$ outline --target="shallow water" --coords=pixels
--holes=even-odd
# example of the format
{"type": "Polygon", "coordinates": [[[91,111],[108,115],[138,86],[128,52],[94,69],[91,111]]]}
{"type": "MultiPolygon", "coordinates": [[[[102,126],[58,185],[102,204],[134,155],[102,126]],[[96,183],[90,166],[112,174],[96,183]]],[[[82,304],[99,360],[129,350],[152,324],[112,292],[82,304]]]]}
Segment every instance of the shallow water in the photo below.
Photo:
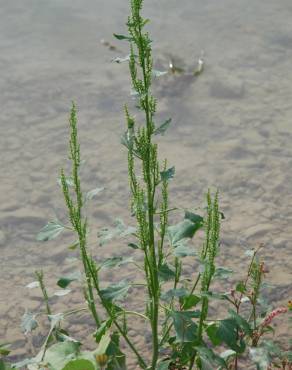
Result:
{"type": "MultiPolygon", "coordinates": [[[[203,74],[196,79],[186,76],[167,76],[155,81],[154,89],[159,100],[159,119],[172,118],[173,124],[161,142],[162,157],[167,156],[170,164],[176,166],[176,177],[171,186],[173,205],[182,207],[203,205],[203,197],[207,187],[218,187],[221,193],[221,205],[226,218],[223,227],[222,260],[230,266],[235,259],[240,276],[247,261],[243,259],[244,250],[263,242],[267,245],[262,253],[270,269],[268,277],[273,283],[272,298],[283,304],[290,298],[291,291],[292,189],[292,151],[291,147],[292,87],[291,61],[292,55],[292,3],[288,0],[275,1],[247,0],[234,1],[188,0],[179,3],[173,0],[145,0],[145,15],[151,19],[150,30],[154,43],[154,57],[158,68],[167,68],[169,55],[180,57],[190,69],[204,50],[206,66],[203,74]]],[[[131,100],[126,64],[118,65],[110,62],[113,57],[128,55],[127,44],[112,40],[112,32],[124,33],[129,1],[112,1],[66,0],[18,0],[8,1],[0,0],[0,103],[1,107],[0,126],[1,173],[0,212],[1,283],[0,294],[0,341],[15,341],[16,354],[22,355],[24,340],[18,325],[24,310],[40,307],[39,293],[22,288],[32,280],[35,268],[43,267],[48,277],[48,284],[53,290],[56,277],[72,268],[64,262],[69,253],[65,245],[73,240],[68,236],[46,244],[36,242],[35,234],[50,218],[65,216],[60,189],[56,181],[61,166],[66,166],[67,146],[67,118],[71,100],[76,101],[79,109],[81,145],[86,164],[84,171],[84,182],[87,189],[105,185],[107,191],[91,205],[92,241],[96,245],[95,229],[111,224],[116,217],[128,218],[126,155],[118,140],[124,128],[123,103],[131,100]],[[121,52],[110,51],[99,42],[103,38],[118,46],[121,52]]],[[[119,252],[120,244],[97,251],[107,256],[119,252]]],[[[71,304],[78,304],[80,298],[76,288],[71,304]]],[[[67,302],[65,296],[57,304],[63,310],[67,302]]],[[[124,271],[125,276],[131,275],[132,271],[124,271]]]]}

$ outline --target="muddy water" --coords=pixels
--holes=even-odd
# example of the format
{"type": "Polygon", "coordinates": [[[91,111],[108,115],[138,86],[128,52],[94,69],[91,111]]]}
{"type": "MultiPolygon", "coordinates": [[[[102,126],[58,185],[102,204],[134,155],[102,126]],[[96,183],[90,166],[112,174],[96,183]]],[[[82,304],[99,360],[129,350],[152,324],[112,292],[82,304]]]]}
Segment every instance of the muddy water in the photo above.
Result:
{"type": "MultiPolygon", "coordinates": [[[[56,216],[64,220],[63,202],[56,180],[61,166],[66,166],[67,115],[71,100],[75,100],[79,108],[82,152],[86,161],[83,176],[86,189],[102,186],[106,187],[104,194],[95,200],[89,208],[92,229],[91,240],[95,254],[106,256],[131,253],[118,243],[97,250],[96,229],[111,224],[117,216],[129,220],[126,164],[126,154],[118,141],[124,125],[122,105],[131,99],[126,65],[117,65],[110,62],[113,57],[127,55],[127,45],[111,39],[112,32],[124,33],[128,5],[126,1],[60,0],[41,1],[37,0],[0,0],[0,103],[1,107],[0,124],[1,175],[0,210],[1,285],[0,290],[0,341],[14,341],[15,354],[21,356],[28,348],[19,328],[20,317],[26,311],[40,308],[41,300],[38,291],[29,291],[23,287],[32,280],[35,268],[44,268],[50,292],[54,291],[56,278],[62,273],[75,270],[65,257],[77,255],[66,248],[73,238],[69,235],[46,244],[36,242],[35,235],[46,222],[56,216]],[[111,52],[99,42],[103,38],[112,41],[122,52],[111,52]]],[[[292,163],[292,78],[291,69],[292,47],[292,5],[289,0],[273,1],[232,1],[188,0],[179,3],[173,0],[147,0],[144,13],[150,18],[156,64],[160,68],[167,68],[169,55],[180,57],[189,69],[194,66],[203,49],[206,63],[205,72],[197,79],[186,76],[165,76],[156,81],[154,88],[159,99],[159,119],[173,117],[173,124],[161,142],[161,156],[169,157],[169,163],[176,166],[176,177],[171,186],[173,206],[203,206],[203,195],[208,187],[218,187],[221,193],[221,205],[226,217],[223,227],[222,259],[229,267],[235,262],[240,277],[245,265],[244,250],[265,242],[263,256],[270,269],[269,278],[274,285],[271,294],[272,300],[284,304],[291,295],[292,187],[291,167],[292,163]]],[[[56,308],[63,310],[81,305],[77,284],[71,297],[53,299],[56,308]]],[[[130,268],[117,276],[134,277],[134,271],[130,268]]],[[[75,334],[80,334],[80,317],[73,324],[75,334]]],[[[112,280],[112,274],[106,274],[106,281],[112,280]]],[[[132,305],[140,306],[137,299],[132,305]]]]}

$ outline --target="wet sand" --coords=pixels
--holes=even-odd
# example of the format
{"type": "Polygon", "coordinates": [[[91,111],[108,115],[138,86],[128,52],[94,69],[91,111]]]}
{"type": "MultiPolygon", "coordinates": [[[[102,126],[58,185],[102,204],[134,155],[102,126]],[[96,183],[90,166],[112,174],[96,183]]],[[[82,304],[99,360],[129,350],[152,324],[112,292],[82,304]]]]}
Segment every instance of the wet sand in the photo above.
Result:
{"type": "MultiPolygon", "coordinates": [[[[128,5],[126,0],[118,1],[66,1],[15,0],[11,2],[0,0],[0,89],[0,149],[1,153],[0,232],[1,263],[0,276],[0,340],[14,342],[15,355],[23,355],[28,348],[19,327],[20,319],[26,309],[33,310],[41,307],[40,295],[34,290],[29,291],[23,287],[33,280],[33,270],[44,268],[50,292],[56,291],[56,279],[64,273],[75,269],[65,259],[76,254],[66,248],[73,239],[69,234],[49,243],[38,243],[35,237],[40,228],[56,215],[64,220],[64,206],[57,180],[60,168],[67,165],[68,112],[72,99],[78,104],[82,153],[86,163],[83,174],[84,188],[89,189],[104,185],[106,191],[91,203],[88,211],[92,230],[90,239],[95,255],[106,256],[132,253],[121,243],[114,243],[101,248],[97,246],[96,231],[104,226],[110,226],[117,216],[129,222],[126,153],[118,140],[124,129],[123,104],[131,100],[127,66],[110,63],[112,57],[128,55],[127,44],[113,41],[112,32],[124,33],[128,5]],[[121,48],[122,53],[112,52],[99,43],[103,37],[121,48]]],[[[195,63],[204,49],[206,66],[203,74],[196,79],[183,76],[165,76],[154,82],[154,90],[159,100],[157,120],[172,117],[172,125],[161,141],[161,158],[166,157],[176,168],[176,175],[171,185],[172,206],[204,206],[204,195],[208,187],[220,189],[222,209],[226,217],[223,225],[221,261],[229,266],[235,265],[239,279],[245,271],[244,251],[262,242],[266,244],[262,255],[269,268],[268,280],[274,285],[269,296],[273,305],[286,303],[291,296],[292,192],[292,151],[291,147],[292,87],[291,59],[292,55],[292,3],[287,0],[263,2],[259,0],[247,1],[184,1],[180,8],[175,0],[145,1],[145,15],[152,20],[150,31],[154,41],[154,56],[157,66],[167,68],[168,54],[181,57],[190,68],[195,63]]],[[[77,283],[72,295],[53,299],[55,309],[63,310],[80,305],[81,298],[77,283]]],[[[116,277],[105,273],[105,281],[135,276],[133,268],[121,268],[116,277]]],[[[73,334],[80,335],[82,319],[76,318],[72,325],[73,334]]],[[[141,297],[132,302],[135,307],[142,301],[141,297]]],[[[280,332],[284,336],[284,326],[280,326],[280,332]]],[[[90,327],[84,334],[90,337],[90,327]]],[[[144,346],[138,335],[137,341],[144,346]]]]}

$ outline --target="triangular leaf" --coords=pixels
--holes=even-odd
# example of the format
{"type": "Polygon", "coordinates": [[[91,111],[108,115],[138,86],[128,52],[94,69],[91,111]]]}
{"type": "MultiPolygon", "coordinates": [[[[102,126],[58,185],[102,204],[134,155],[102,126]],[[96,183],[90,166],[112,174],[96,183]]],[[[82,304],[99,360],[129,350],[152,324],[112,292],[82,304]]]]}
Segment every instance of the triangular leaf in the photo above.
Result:
{"type": "Polygon", "coordinates": [[[46,241],[51,240],[57,237],[64,229],[64,225],[61,224],[60,221],[57,220],[53,221],[48,222],[48,224],[41,229],[37,236],[37,240],[40,241],[46,241]]]}
{"type": "Polygon", "coordinates": [[[59,290],[54,292],[54,295],[60,297],[64,296],[70,293],[72,291],[69,289],[65,289],[63,290],[59,290]]]}
{"type": "Polygon", "coordinates": [[[173,279],[177,276],[176,275],[173,269],[172,270],[166,262],[159,267],[158,274],[161,281],[168,281],[173,279]]]}
{"type": "Polygon", "coordinates": [[[105,228],[100,231],[97,235],[100,240],[100,246],[104,245],[105,244],[109,241],[117,237],[126,237],[126,236],[134,234],[136,232],[136,228],[132,227],[131,226],[127,227],[122,220],[118,219],[115,222],[115,223],[113,228],[105,228]]]}
{"type": "Polygon", "coordinates": [[[197,214],[187,211],[185,213],[185,219],[187,219],[191,221],[196,224],[198,224],[198,227],[202,227],[203,225],[204,220],[203,217],[197,214]]]}
{"type": "Polygon", "coordinates": [[[161,295],[161,299],[165,301],[169,301],[173,298],[180,298],[186,296],[188,293],[186,289],[184,288],[177,288],[175,289],[171,289],[167,291],[161,295]]]}
{"type": "Polygon", "coordinates": [[[73,273],[69,275],[62,277],[57,281],[57,285],[62,288],[64,289],[65,288],[72,282],[78,280],[80,281],[82,277],[81,273],[79,271],[74,273],[73,273]]]}
{"type": "Polygon", "coordinates": [[[113,62],[120,64],[126,62],[128,62],[130,59],[130,55],[128,55],[124,57],[116,57],[112,59],[112,63],[113,62]]]}
{"type": "Polygon", "coordinates": [[[140,249],[140,248],[137,244],[133,243],[128,243],[128,247],[132,248],[133,249],[140,249]]]}
{"type": "Polygon", "coordinates": [[[90,200],[94,198],[97,195],[105,189],[102,186],[101,188],[97,188],[93,189],[90,191],[86,193],[86,200],[90,200]]]}
{"type": "Polygon", "coordinates": [[[110,332],[108,331],[102,336],[97,349],[94,352],[95,355],[100,355],[105,354],[109,345],[111,341],[111,339],[110,332]]]}
{"type": "Polygon", "coordinates": [[[190,295],[184,296],[184,297],[180,299],[180,303],[183,310],[188,310],[193,307],[197,305],[200,301],[201,299],[197,295],[191,294],[190,295]]]}
{"type": "Polygon", "coordinates": [[[186,219],[181,222],[175,225],[168,227],[168,235],[172,246],[177,246],[178,242],[186,238],[192,238],[197,230],[198,229],[196,224],[187,219],[186,219]]]}
{"type": "Polygon", "coordinates": [[[250,349],[249,347],[249,352],[251,360],[257,365],[257,370],[266,370],[268,367],[269,369],[270,362],[271,360],[268,352],[266,348],[260,347],[251,347],[250,349]]]}
{"type": "Polygon", "coordinates": [[[22,331],[25,335],[31,332],[38,327],[38,324],[36,320],[36,315],[28,311],[22,316],[21,325],[21,327],[22,331]]]}
{"type": "Polygon", "coordinates": [[[164,171],[160,172],[161,178],[162,181],[166,181],[166,182],[173,178],[175,173],[175,168],[174,166],[164,171]]]}
{"type": "Polygon", "coordinates": [[[217,267],[215,271],[214,278],[222,279],[226,279],[230,277],[230,276],[233,272],[233,270],[231,269],[226,268],[222,267],[217,267]]]}
{"type": "Polygon", "coordinates": [[[212,322],[207,324],[206,332],[209,338],[214,346],[220,345],[222,343],[222,339],[217,336],[218,329],[219,325],[217,322],[212,322]]]}
{"type": "Polygon", "coordinates": [[[205,346],[197,346],[196,349],[198,353],[199,357],[201,361],[201,369],[204,370],[212,370],[218,367],[219,366],[222,368],[227,369],[227,366],[224,360],[215,353],[209,348],[205,346]]]}
{"type": "Polygon", "coordinates": [[[229,319],[221,320],[220,322],[217,333],[216,334],[219,339],[228,345],[229,348],[237,352],[237,353],[241,353],[244,351],[245,347],[244,342],[242,342],[238,343],[238,335],[237,330],[238,326],[236,321],[232,318],[227,318],[229,319]]]}
{"type": "Polygon", "coordinates": [[[168,74],[168,71],[164,71],[154,70],[153,68],[152,73],[152,74],[154,78],[158,78],[164,75],[168,74]]]}
{"type": "Polygon", "coordinates": [[[161,360],[157,365],[157,370],[169,370],[169,366],[172,362],[172,360],[161,360]]]}
{"type": "Polygon", "coordinates": [[[112,268],[121,266],[128,263],[133,262],[133,257],[123,258],[125,257],[112,257],[107,259],[101,264],[101,268],[112,268]]]}
{"type": "Polygon", "coordinates": [[[130,41],[130,42],[134,40],[132,37],[119,34],[115,34],[115,33],[113,34],[116,39],[121,40],[125,40],[130,41]]]}
{"type": "Polygon", "coordinates": [[[33,282],[32,282],[26,285],[26,289],[27,288],[31,289],[40,287],[40,285],[39,281],[35,281],[33,282]]]}
{"type": "Polygon", "coordinates": [[[176,341],[179,342],[185,343],[186,342],[194,342],[197,338],[197,326],[192,320],[193,317],[197,317],[199,316],[193,313],[195,312],[189,311],[172,311],[171,314],[173,321],[176,334],[176,341]]]}
{"type": "Polygon", "coordinates": [[[233,310],[229,309],[229,311],[228,311],[231,316],[237,323],[240,328],[248,335],[252,335],[253,330],[252,329],[249,323],[243,317],[238,314],[233,310]]]}
{"type": "Polygon", "coordinates": [[[173,251],[174,256],[182,258],[188,256],[196,256],[197,254],[193,247],[188,246],[185,241],[181,241],[181,242],[175,245],[173,251]]]}
{"type": "Polygon", "coordinates": [[[158,127],[154,130],[154,135],[159,135],[159,134],[163,136],[168,128],[172,120],[170,117],[169,119],[168,119],[158,127]]]}
{"type": "Polygon", "coordinates": [[[224,359],[226,361],[228,361],[231,357],[236,355],[236,352],[232,350],[227,350],[223,352],[220,355],[220,357],[224,359]]]}
{"type": "MultiPolygon", "coordinates": [[[[64,177],[65,179],[65,181],[68,187],[74,187],[74,181],[72,177],[64,177]]],[[[57,182],[59,186],[63,187],[62,186],[62,182],[61,178],[58,178],[57,182]]]]}
{"type": "Polygon", "coordinates": [[[101,292],[103,299],[110,301],[115,301],[124,299],[127,294],[129,289],[132,286],[125,280],[123,280],[119,282],[120,283],[109,285],[106,289],[102,289],[101,292]]]}

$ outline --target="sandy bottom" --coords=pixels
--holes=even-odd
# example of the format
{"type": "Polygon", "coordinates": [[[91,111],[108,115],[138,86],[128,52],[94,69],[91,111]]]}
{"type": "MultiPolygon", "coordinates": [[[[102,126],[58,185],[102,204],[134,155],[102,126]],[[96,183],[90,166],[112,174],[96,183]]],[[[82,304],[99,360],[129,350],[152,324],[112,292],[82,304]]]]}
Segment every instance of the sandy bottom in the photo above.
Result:
{"type": "MultiPolygon", "coordinates": [[[[67,118],[71,100],[75,100],[79,108],[81,144],[85,164],[83,174],[84,188],[88,190],[103,185],[107,190],[90,204],[88,211],[91,227],[90,245],[94,255],[101,259],[112,256],[133,254],[124,241],[99,248],[95,232],[104,226],[110,226],[118,216],[130,224],[125,150],[120,145],[119,138],[124,129],[122,106],[127,100],[132,105],[126,65],[110,64],[112,57],[128,55],[127,44],[119,44],[122,53],[112,52],[99,43],[101,38],[110,39],[112,32],[123,33],[127,10],[127,2],[76,1],[74,7],[69,0],[42,2],[35,0],[0,1],[1,92],[0,143],[1,158],[0,227],[1,267],[0,274],[0,341],[13,342],[13,358],[20,358],[31,349],[20,329],[20,320],[25,310],[43,310],[40,293],[23,287],[34,279],[34,269],[44,269],[49,292],[54,293],[58,276],[77,270],[76,262],[68,259],[78,254],[67,249],[74,238],[68,235],[48,243],[37,243],[35,236],[41,227],[56,216],[66,221],[61,191],[57,183],[60,168],[67,165],[67,118]]],[[[243,1],[185,1],[179,9],[176,1],[161,0],[158,5],[152,0],[148,0],[145,11],[152,20],[151,24],[157,68],[167,68],[170,53],[182,59],[188,70],[193,66],[204,49],[206,64],[205,72],[197,79],[185,75],[165,76],[154,82],[154,90],[159,101],[157,122],[172,116],[172,124],[166,136],[161,139],[161,158],[167,157],[169,164],[176,166],[176,175],[171,185],[171,206],[183,207],[204,207],[204,195],[208,187],[220,190],[221,206],[226,218],[222,226],[222,252],[220,263],[235,268],[234,280],[243,276],[247,263],[244,252],[262,242],[266,245],[261,255],[270,270],[267,278],[273,286],[268,294],[272,306],[285,305],[291,296],[292,184],[292,151],[291,146],[292,88],[291,61],[292,53],[291,20],[292,6],[290,1],[243,1]]],[[[51,298],[55,312],[83,306],[79,287],[76,283],[70,296],[51,298]]],[[[92,346],[89,316],[81,315],[71,320],[69,326],[73,336],[87,338],[88,348],[92,346]]],[[[151,345],[147,327],[140,320],[130,334],[143,350],[151,345]]],[[[104,274],[105,283],[123,278],[135,279],[134,268],[123,267],[104,274]]],[[[144,297],[134,290],[126,305],[140,310],[144,297]]],[[[195,274],[197,261],[187,260],[187,272],[195,274]]],[[[278,321],[280,337],[284,338],[286,323],[278,321]]],[[[44,340],[41,333],[32,340],[37,346],[44,340]]],[[[135,369],[134,361],[130,359],[129,369],[135,369]]]]}

